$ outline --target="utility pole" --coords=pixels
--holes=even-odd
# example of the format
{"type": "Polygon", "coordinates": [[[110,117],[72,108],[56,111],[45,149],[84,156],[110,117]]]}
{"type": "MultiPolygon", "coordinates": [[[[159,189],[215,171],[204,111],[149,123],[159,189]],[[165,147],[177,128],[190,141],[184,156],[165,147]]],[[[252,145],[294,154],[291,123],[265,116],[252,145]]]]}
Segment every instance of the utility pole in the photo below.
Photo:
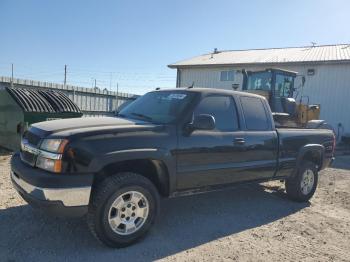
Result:
{"type": "Polygon", "coordinates": [[[64,86],[66,86],[67,74],[67,65],[65,65],[64,70],[64,86]]]}
{"type": "Polygon", "coordinates": [[[110,83],[109,88],[111,91],[112,87],[112,82],[113,74],[114,73],[110,72],[110,83]]]}
{"type": "Polygon", "coordinates": [[[117,82],[117,93],[116,97],[117,111],[120,111],[118,110],[119,108],[119,86],[117,82]]]}
{"type": "Polygon", "coordinates": [[[12,62],[11,67],[11,88],[13,88],[13,84],[14,72],[14,66],[12,62]]]}
{"type": "MultiPolygon", "coordinates": [[[[109,101],[109,103],[107,105],[107,111],[113,111],[113,98],[108,96],[107,101],[109,101]]],[[[107,94],[109,94],[109,91],[111,94],[112,90],[112,80],[113,74],[114,73],[110,72],[110,81],[109,90],[107,90],[107,94]]]]}
{"type": "Polygon", "coordinates": [[[94,87],[96,88],[97,87],[96,82],[96,78],[94,81],[94,87]]]}

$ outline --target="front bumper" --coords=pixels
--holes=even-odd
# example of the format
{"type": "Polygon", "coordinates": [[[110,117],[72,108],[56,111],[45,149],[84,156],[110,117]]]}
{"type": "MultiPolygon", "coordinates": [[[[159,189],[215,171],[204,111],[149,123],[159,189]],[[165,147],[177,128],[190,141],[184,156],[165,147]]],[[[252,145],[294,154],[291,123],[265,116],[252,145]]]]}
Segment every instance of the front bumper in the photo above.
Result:
{"type": "Polygon", "coordinates": [[[15,154],[11,160],[11,179],[15,188],[23,198],[27,202],[34,207],[38,207],[48,213],[58,216],[83,216],[87,211],[91,193],[92,175],[87,174],[83,175],[74,175],[52,174],[30,166],[23,163],[20,159],[18,154],[15,154]]]}

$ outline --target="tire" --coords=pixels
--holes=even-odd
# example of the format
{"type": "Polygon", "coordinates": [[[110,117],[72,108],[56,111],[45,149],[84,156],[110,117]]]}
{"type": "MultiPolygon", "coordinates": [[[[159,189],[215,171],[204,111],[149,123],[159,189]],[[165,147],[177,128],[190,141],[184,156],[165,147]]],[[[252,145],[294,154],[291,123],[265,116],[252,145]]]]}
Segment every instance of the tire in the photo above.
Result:
{"type": "Polygon", "coordinates": [[[91,232],[99,241],[108,246],[119,248],[128,246],[140,240],[147,232],[155,220],[159,210],[159,195],[157,190],[150,180],[140,175],[133,173],[123,172],[106,178],[93,189],[92,198],[90,202],[87,218],[88,225],[91,232]]]}
{"type": "Polygon", "coordinates": [[[289,198],[295,201],[300,202],[306,202],[311,199],[315,192],[317,187],[318,179],[318,173],[317,166],[315,163],[308,161],[303,161],[297,171],[292,177],[288,178],[285,182],[286,192],[289,198]]]}

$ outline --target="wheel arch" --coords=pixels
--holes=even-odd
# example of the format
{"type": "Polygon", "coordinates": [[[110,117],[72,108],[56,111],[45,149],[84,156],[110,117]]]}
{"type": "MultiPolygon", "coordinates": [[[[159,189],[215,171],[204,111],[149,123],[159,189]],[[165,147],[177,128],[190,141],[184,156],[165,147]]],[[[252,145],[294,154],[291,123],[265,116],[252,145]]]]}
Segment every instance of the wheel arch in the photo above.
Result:
{"type": "Polygon", "coordinates": [[[166,165],[163,161],[158,159],[139,158],[137,159],[126,160],[116,161],[112,162],[105,165],[95,174],[94,178],[93,185],[103,180],[107,177],[114,175],[121,172],[131,172],[136,173],[145,177],[151,181],[156,187],[159,193],[163,196],[169,196],[170,192],[170,182],[169,173],[168,169],[166,165]]]}
{"type": "Polygon", "coordinates": [[[314,163],[317,165],[317,169],[320,170],[323,164],[324,156],[325,149],[323,145],[315,144],[309,144],[301,148],[298,154],[296,166],[297,168],[301,165],[303,161],[309,161],[314,163]]]}

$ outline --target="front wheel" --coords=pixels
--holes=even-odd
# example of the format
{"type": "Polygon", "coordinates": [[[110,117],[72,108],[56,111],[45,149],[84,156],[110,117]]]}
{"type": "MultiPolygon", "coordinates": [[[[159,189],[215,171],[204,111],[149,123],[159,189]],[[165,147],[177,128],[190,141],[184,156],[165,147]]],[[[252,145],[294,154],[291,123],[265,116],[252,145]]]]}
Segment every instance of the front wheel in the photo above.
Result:
{"type": "Polygon", "coordinates": [[[144,236],[155,220],[159,207],[159,195],[154,185],[146,178],[140,175],[133,173],[120,173],[107,178],[98,185],[94,191],[87,218],[90,230],[95,237],[103,243],[111,247],[124,247],[132,244],[144,236]]]}
{"type": "Polygon", "coordinates": [[[309,200],[314,194],[316,190],[318,181],[318,173],[317,166],[315,163],[308,161],[304,161],[300,166],[297,171],[295,175],[287,179],[285,183],[287,195],[293,200],[300,202],[305,202],[309,200]]]}

